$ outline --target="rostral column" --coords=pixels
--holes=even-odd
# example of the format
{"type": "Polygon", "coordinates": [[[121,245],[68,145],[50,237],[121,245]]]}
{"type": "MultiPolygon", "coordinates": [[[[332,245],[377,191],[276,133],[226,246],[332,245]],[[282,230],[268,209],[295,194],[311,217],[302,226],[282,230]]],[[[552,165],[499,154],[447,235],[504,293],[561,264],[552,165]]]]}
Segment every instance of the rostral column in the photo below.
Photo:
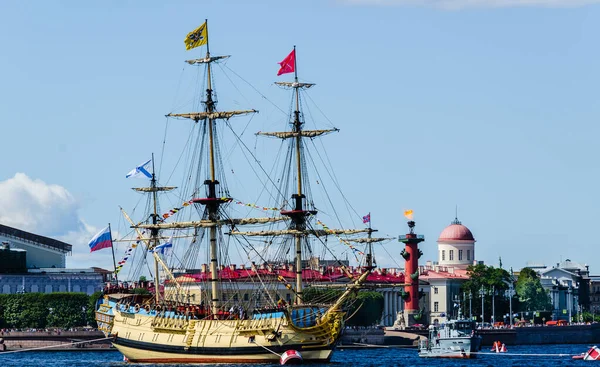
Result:
{"type": "Polygon", "coordinates": [[[419,323],[423,323],[423,316],[420,311],[419,306],[419,273],[418,260],[423,253],[418,248],[418,244],[425,240],[423,235],[418,235],[414,233],[415,222],[412,219],[412,210],[404,214],[410,219],[407,223],[410,230],[408,234],[399,236],[399,242],[405,243],[405,249],[400,253],[405,260],[405,286],[401,296],[405,303],[404,312],[405,325],[410,326],[419,323]]]}

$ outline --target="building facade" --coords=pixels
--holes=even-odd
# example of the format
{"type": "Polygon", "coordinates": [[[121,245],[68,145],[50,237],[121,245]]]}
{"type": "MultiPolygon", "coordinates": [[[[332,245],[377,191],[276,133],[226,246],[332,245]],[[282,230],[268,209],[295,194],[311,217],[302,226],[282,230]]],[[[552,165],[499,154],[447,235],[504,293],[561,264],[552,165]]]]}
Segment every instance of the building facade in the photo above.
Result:
{"type": "Polygon", "coordinates": [[[72,249],[72,245],[47,237],[38,235],[18,229],[0,224],[0,243],[7,243],[11,249],[19,249],[27,251],[26,267],[29,269],[36,268],[65,268],[66,264],[66,255],[71,253],[72,249]]]}
{"type": "Polygon", "coordinates": [[[591,280],[589,274],[589,269],[587,265],[582,265],[568,259],[551,267],[545,267],[533,268],[539,274],[541,284],[548,294],[552,305],[552,318],[555,320],[565,320],[573,322],[582,321],[574,318],[574,315],[580,315],[584,311],[592,311],[590,294],[591,280]]]}
{"type": "Polygon", "coordinates": [[[97,291],[101,291],[110,273],[105,270],[97,268],[79,269],[65,269],[66,255],[71,253],[72,245],[54,239],[38,235],[0,224],[0,293],[6,294],[67,292],[80,292],[90,295],[97,291]]]}
{"type": "Polygon", "coordinates": [[[66,269],[48,268],[46,269],[37,269],[37,272],[21,274],[0,274],[0,293],[5,294],[34,293],[73,292],[80,292],[90,295],[97,291],[102,291],[105,277],[102,272],[95,271],[94,269],[66,269]]]}

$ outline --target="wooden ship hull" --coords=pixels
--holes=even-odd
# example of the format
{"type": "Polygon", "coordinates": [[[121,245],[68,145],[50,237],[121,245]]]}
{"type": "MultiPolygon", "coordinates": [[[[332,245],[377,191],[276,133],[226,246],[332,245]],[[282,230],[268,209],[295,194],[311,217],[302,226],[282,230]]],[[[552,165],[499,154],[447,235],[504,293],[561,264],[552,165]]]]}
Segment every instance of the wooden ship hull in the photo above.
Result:
{"type": "Polygon", "coordinates": [[[275,312],[256,314],[250,319],[197,319],[171,311],[161,312],[130,308],[126,308],[106,299],[95,314],[100,328],[107,337],[113,337],[112,343],[130,362],[149,363],[234,363],[277,362],[284,351],[293,350],[300,352],[304,361],[325,362],[329,360],[342,331],[344,311],[326,312],[323,317],[318,316],[320,309],[307,306],[285,309],[275,312]]]}

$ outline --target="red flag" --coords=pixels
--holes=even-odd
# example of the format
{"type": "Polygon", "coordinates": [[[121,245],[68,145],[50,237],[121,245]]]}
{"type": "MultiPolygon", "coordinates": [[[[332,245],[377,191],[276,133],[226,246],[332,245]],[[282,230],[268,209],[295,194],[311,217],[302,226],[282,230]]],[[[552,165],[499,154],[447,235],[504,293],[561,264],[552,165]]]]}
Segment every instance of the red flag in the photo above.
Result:
{"type": "Polygon", "coordinates": [[[295,71],[295,48],[283,61],[279,62],[280,68],[277,74],[277,76],[279,76],[286,73],[290,73],[295,71]]]}

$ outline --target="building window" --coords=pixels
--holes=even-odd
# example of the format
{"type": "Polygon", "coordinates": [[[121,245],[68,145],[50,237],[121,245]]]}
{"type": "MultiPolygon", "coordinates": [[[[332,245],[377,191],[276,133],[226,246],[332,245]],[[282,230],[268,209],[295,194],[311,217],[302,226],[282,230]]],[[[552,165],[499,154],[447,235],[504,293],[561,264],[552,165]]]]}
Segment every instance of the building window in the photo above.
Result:
{"type": "Polygon", "coordinates": [[[438,288],[436,287],[434,287],[434,294],[438,294],[438,288]]]}
{"type": "Polygon", "coordinates": [[[458,250],[458,260],[461,261],[463,260],[463,250],[461,249],[462,250],[458,250]]]}
{"type": "Polygon", "coordinates": [[[467,260],[470,261],[471,260],[470,251],[471,250],[467,250],[467,260]]]}
{"type": "Polygon", "coordinates": [[[437,302],[434,302],[434,312],[439,312],[439,302],[435,301],[437,302]]]}
{"type": "Polygon", "coordinates": [[[248,293],[244,293],[244,301],[248,301],[249,300],[249,296],[248,293]]]}
{"type": "Polygon", "coordinates": [[[449,250],[449,260],[452,261],[454,260],[454,252],[453,250],[449,250]]]}
{"type": "Polygon", "coordinates": [[[441,260],[444,261],[445,261],[445,250],[442,250],[441,253],[441,260]]]}

